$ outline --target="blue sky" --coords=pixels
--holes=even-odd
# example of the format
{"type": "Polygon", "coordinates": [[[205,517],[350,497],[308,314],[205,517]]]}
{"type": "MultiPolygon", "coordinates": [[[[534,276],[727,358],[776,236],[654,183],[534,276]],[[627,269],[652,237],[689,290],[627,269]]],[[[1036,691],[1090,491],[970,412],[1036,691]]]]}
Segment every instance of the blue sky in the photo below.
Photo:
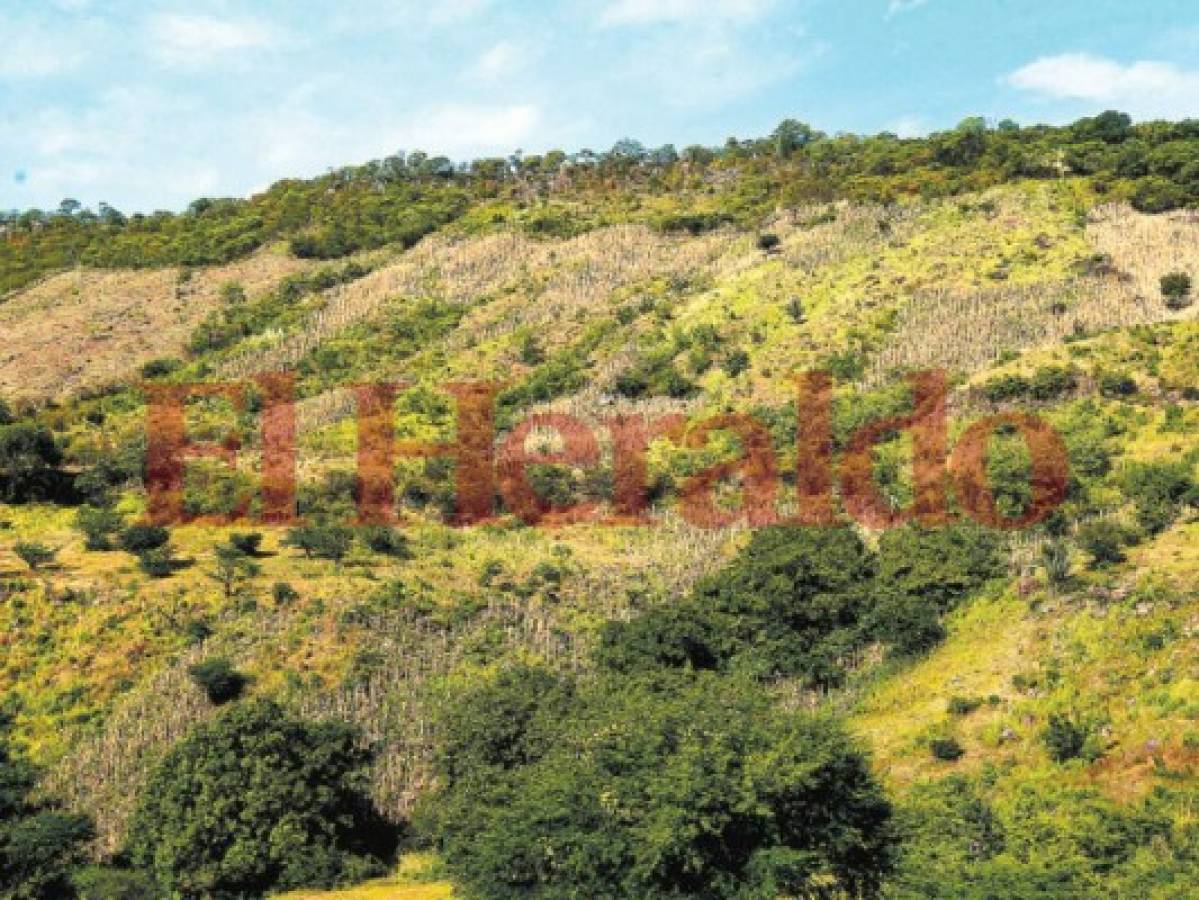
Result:
{"type": "Polygon", "coordinates": [[[1193,0],[543,0],[261,0],[0,0],[0,208],[52,207],[69,195],[93,207],[102,200],[126,211],[180,208],[197,196],[246,195],[282,177],[315,175],[329,168],[417,148],[458,158],[562,147],[604,149],[626,135],[650,145],[704,143],[765,134],[783,117],[798,117],[826,131],[922,133],[951,126],[968,115],[1054,123],[1117,107],[1139,118],[1199,116],[1199,9],[1193,0]]]}

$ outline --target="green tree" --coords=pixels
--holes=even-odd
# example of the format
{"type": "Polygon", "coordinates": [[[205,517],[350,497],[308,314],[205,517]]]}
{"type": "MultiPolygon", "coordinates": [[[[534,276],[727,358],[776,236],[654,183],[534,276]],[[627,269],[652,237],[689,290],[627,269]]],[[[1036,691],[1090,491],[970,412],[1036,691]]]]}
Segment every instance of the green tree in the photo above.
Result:
{"type": "Polygon", "coordinates": [[[168,530],[160,526],[144,525],[139,525],[128,526],[120,535],[120,544],[123,550],[132,553],[139,553],[144,551],[157,549],[166,545],[171,537],[168,530]]]}
{"type": "Polygon", "coordinates": [[[856,896],[874,896],[893,859],[889,807],[860,750],[837,722],[825,717],[779,713],[759,685],[710,673],[659,675],[646,679],[609,678],[583,687],[562,712],[562,687],[549,690],[545,707],[536,704],[541,684],[517,693],[520,715],[512,725],[512,683],[479,686],[468,702],[475,715],[445,722],[447,740],[474,748],[439,770],[442,787],[422,804],[417,825],[435,841],[468,894],[482,898],[653,897],[724,897],[769,898],[843,892],[856,896]],[[478,719],[494,707],[495,724],[482,729],[501,738],[477,748],[478,719]]]}
{"type": "Polygon", "coordinates": [[[107,551],[113,549],[114,538],[124,527],[124,517],[114,509],[106,507],[83,506],[76,512],[75,526],[84,536],[86,549],[90,551],[107,551]]]}
{"type": "Polygon", "coordinates": [[[247,684],[248,679],[234,667],[230,660],[223,657],[217,657],[205,660],[190,667],[188,673],[193,682],[204,691],[208,699],[213,705],[220,706],[238,699],[242,694],[247,684]]]}
{"type": "Polygon", "coordinates": [[[1193,285],[1191,276],[1184,272],[1173,272],[1162,277],[1160,281],[1161,292],[1166,304],[1170,309],[1177,310],[1183,309],[1191,304],[1191,293],[1193,285]]]}
{"type": "Polygon", "coordinates": [[[86,817],[64,813],[52,805],[34,799],[37,773],[15,753],[11,741],[11,715],[0,708],[0,898],[7,900],[61,900],[75,896],[70,881],[71,871],[86,859],[86,845],[92,836],[92,825],[86,817]]]}
{"type": "Polygon", "coordinates": [[[335,525],[306,525],[290,529],[284,543],[288,546],[300,550],[307,556],[339,562],[350,552],[354,535],[352,528],[335,525]]]}
{"type": "Polygon", "coordinates": [[[261,567],[246,555],[242,550],[232,546],[222,546],[216,548],[213,555],[213,566],[207,573],[208,577],[217,582],[221,587],[226,598],[232,598],[241,586],[261,573],[261,567]]]}
{"type": "Polygon", "coordinates": [[[734,668],[749,670],[762,678],[797,675],[814,684],[835,684],[844,676],[840,660],[868,637],[866,625],[874,573],[874,559],[854,531],[840,528],[807,529],[780,527],[759,530],[729,566],[699,583],[689,598],[676,604],[658,607],[629,622],[608,624],[601,638],[597,660],[616,671],[645,671],[659,667],[734,668]]]}
{"type": "Polygon", "coordinates": [[[181,898],[256,898],[272,891],[306,887],[333,887],[385,871],[383,859],[394,846],[394,832],[373,814],[366,799],[368,753],[359,748],[355,730],[338,722],[311,723],[293,717],[273,703],[260,701],[235,706],[198,727],[169,751],[151,774],[129,828],[128,853],[132,863],[149,871],[162,889],[181,898]]]}
{"type": "Polygon", "coordinates": [[[51,433],[42,427],[24,423],[0,425],[0,502],[22,503],[32,499],[52,498],[59,488],[59,468],[63,459],[61,450],[51,433]]]}

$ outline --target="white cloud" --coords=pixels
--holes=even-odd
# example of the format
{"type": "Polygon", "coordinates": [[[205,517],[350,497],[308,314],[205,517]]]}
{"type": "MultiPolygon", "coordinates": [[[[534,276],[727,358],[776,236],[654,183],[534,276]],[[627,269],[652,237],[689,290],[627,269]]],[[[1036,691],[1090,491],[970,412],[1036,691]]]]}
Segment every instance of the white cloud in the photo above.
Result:
{"type": "Polygon", "coordinates": [[[257,160],[267,172],[297,176],[316,175],[328,167],[352,164],[386,156],[401,150],[419,150],[459,160],[485,154],[508,153],[537,139],[543,117],[540,109],[532,105],[447,105],[426,108],[388,123],[375,116],[348,117],[314,112],[305,106],[291,106],[247,118],[231,125],[230,140],[239,155],[257,160]]]}
{"type": "Polygon", "coordinates": [[[890,132],[903,139],[922,137],[930,133],[930,128],[922,118],[918,116],[909,115],[900,117],[887,125],[884,130],[890,132]]]}
{"type": "Polygon", "coordinates": [[[505,40],[497,43],[481,55],[465,74],[467,80],[489,85],[497,83],[523,69],[528,62],[529,54],[525,48],[513,42],[505,40]]]}
{"type": "Polygon", "coordinates": [[[542,119],[541,110],[536,106],[524,104],[494,106],[453,104],[428,110],[393,131],[389,137],[391,148],[405,147],[443,154],[460,159],[484,153],[508,152],[529,143],[542,119]]]}
{"type": "Polygon", "coordinates": [[[89,34],[94,37],[94,30],[89,27],[82,29],[51,28],[34,20],[8,18],[0,14],[0,32],[3,36],[4,46],[0,58],[0,80],[33,80],[55,76],[73,70],[85,61],[88,55],[89,34]]]}
{"type": "Polygon", "coordinates": [[[704,31],[685,43],[672,39],[667,35],[661,35],[632,47],[623,66],[615,73],[621,90],[656,99],[678,109],[716,109],[791,77],[823,51],[819,45],[782,52],[747,45],[728,34],[704,31]]]}
{"type": "Polygon", "coordinates": [[[600,23],[607,26],[642,25],[688,22],[724,21],[745,23],[760,19],[774,4],[774,0],[708,0],[704,3],[693,0],[613,0],[601,14],[600,23]]]}
{"type": "Polygon", "coordinates": [[[447,25],[456,24],[473,18],[481,14],[490,4],[490,0],[435,0],[430,6],[429,15],[429,22],[435,25],[447,25]]]}
{"type": "Polygon", "coordinates": [[[227,54],[272,48],[278,44],[278,35],[269,24],[249,19],[234,20],[199,14],[162,14],[151,19],[148,26],[151,53],[161,62],[170,65],[196,65],[227,54]]]}
{"type": "Polygon", "coordinates": [[[928,0],[889,0],[888,11],[888,17],[898,15],[912,11],[924,6],[930,1],[928,0]]]}
{"type": "Polygon", "coordinates": [[[1139,61],[1127,65],[1105,58],[1083,53],[1042,57],[1006,76],[1005,81],[1013,87],[1051,99],[1083,101],[1118,108],[1139,117],[1162,117],[1179,118],[1199,114],[1199,70],[1186,70],[1169,63],[1154,61],[1139,61]]]}

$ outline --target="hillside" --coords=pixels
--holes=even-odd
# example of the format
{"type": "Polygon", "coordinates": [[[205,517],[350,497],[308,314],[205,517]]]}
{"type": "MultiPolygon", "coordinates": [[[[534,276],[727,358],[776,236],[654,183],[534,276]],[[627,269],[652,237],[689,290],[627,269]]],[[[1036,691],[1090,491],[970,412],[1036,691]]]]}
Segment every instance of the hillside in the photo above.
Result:
{"type": "MultiPolygon", "coordinates": [[[[752,413],[770,429],[788,497],[796,468],[794,374],[826,369],[836,378],[832,431],[839,451],[857,427],[908,408],[902,373],[943,368],[950,381],[951,434],[998,410],[1035,411],[1062,433],[1073,469],[1068,499],[1048,523],[998,535],[1003,571],[964,586],[945,580],[944,636],[899,653],[896,640],[866,631],[836,655],[837,678],[814,678],[802,668],[763,680],[762,690],[797,718],[816,708],[841,716],[865,748],[910,842],[885,892],[925,897],[938,870],[987,896],[1186,896],[1199,870],[1194,798],[1199,787],[1199,306],[1162,290],[1167,275],[1199,279],[1199,214],[1151,199],[1192,182],[1164,174],[1112,175],[1105,167],[1157,139],[1148,125],[1106,143],[1094,121],[1069,131],[955,132],[923,141],[823,138],[778,152],[778,143],[660,166],[612,159],[585,176],[529,167],[488,179],[477,173],[369,189],[370,168],[281,186],[221,211],[223,243],[199,254],[209,207],[156,223],[54,221],[20,239],[41,249],[5,271],[0,386],[16,424],[52,433],[74,487],[63,493],[9,490],[0,514],[0,691],[14,711],[14,743],[46,773],[42,790],[95,821],[98,859],[120,850],[149,774],[168,748],[220,714],[188,671],[203,660],[228,659],[248,680],[247,697],[272,698],[305,717],[347,720],[377,747],[369,789],[378,812],[405,822],[437,783],[441,704],[519,662],[588,682],[612,622],[634,623],[685,601],[739,561],[756,538],[742,521],[714,530],[686,522],[677,499],[686,475],[736,453],[732,441],[697,449],[657,440],[648,459],[656,522],[641,527],[527,527],[508,511],[485,527],[452,528],[453,467],[409,459],[395,467],[405,526],[400,547],[358,541],[329,558],[302,552],[285,526],[237,525],[263,535],[248,564],[223,580],[217,552],[231,529],[207,523],[170,527],[174,563],[157,572],[131,552],[85,544],[80,510],[108,509],[128,526],[147,509],[141,469],[146,409],[140,384],[236,380],[283,369],[297,374],[301,513],[321,522],[354,518],[355,383],[412,382],[396,408],[401,440],[448,440],[455,427],[444,384],[479,379],[506,383],[496,405],[501,433],[529,413],[564,412],[595,426],[616,415],[752,413]],[[974,850],[970,801],[1008,838],[990,854],[974,850]],[[1055,760],[1044,733],[1062,719],[1077,727],[1086,745],[1055,760]],[[62,267],[54,234],[90,241],[77,266],[62,267]],[[1047,172],[1025,169],[1069,137],[1068,163],[1047,172]],[[172,236],[132,263],[129,248],[152,231],[172,236]],[[16,551],[33,543],[57,552],[33,570],[16,551]],[[994,168],[1017,148],[1025,165],[994,168]]],[[[226,514],[262,474],[255,416],[212,401],[189,410],[190,434],[206,440],[241,431],[239,470],[191,465],[185,493],[189,513],[226,514]]],[[[597,467],[541,467],[536,485],[562,503],[607,496],[612,479],[609,438],[597,467]]],[[[882,492],[898,508],[912,497],[908,444],[890,435],[873,457],[882,492]]],[[[997,439],[988,469],[1009,511],[1027,502],[1025,456],[997,439]]],[[[877,531],[857,530],[878,565],[906,552],[877,531]]],[[[348,896],[409,897],[381,886],[348,896]]]]}

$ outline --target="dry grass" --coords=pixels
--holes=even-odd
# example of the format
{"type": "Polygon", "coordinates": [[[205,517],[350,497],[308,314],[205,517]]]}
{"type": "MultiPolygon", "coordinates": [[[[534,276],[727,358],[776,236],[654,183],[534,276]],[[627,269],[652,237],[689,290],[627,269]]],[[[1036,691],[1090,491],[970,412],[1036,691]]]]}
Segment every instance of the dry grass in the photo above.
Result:
{"type": "Polygon", "coordinates": [[[178,269],[130,270],[79,270],[61,273],[18,293],[0,305],[0,394],[13,399],[39,400],[69,395],[126,378],[151,359],[179,355],[194,328],[219,304],[219,288],[227,282],[238,281],[251,298],[269,291],[285,277],[311,266],[273,246],[247,259],[227,265],[195,270],[190,280],[180,285],[178,269]]]}

